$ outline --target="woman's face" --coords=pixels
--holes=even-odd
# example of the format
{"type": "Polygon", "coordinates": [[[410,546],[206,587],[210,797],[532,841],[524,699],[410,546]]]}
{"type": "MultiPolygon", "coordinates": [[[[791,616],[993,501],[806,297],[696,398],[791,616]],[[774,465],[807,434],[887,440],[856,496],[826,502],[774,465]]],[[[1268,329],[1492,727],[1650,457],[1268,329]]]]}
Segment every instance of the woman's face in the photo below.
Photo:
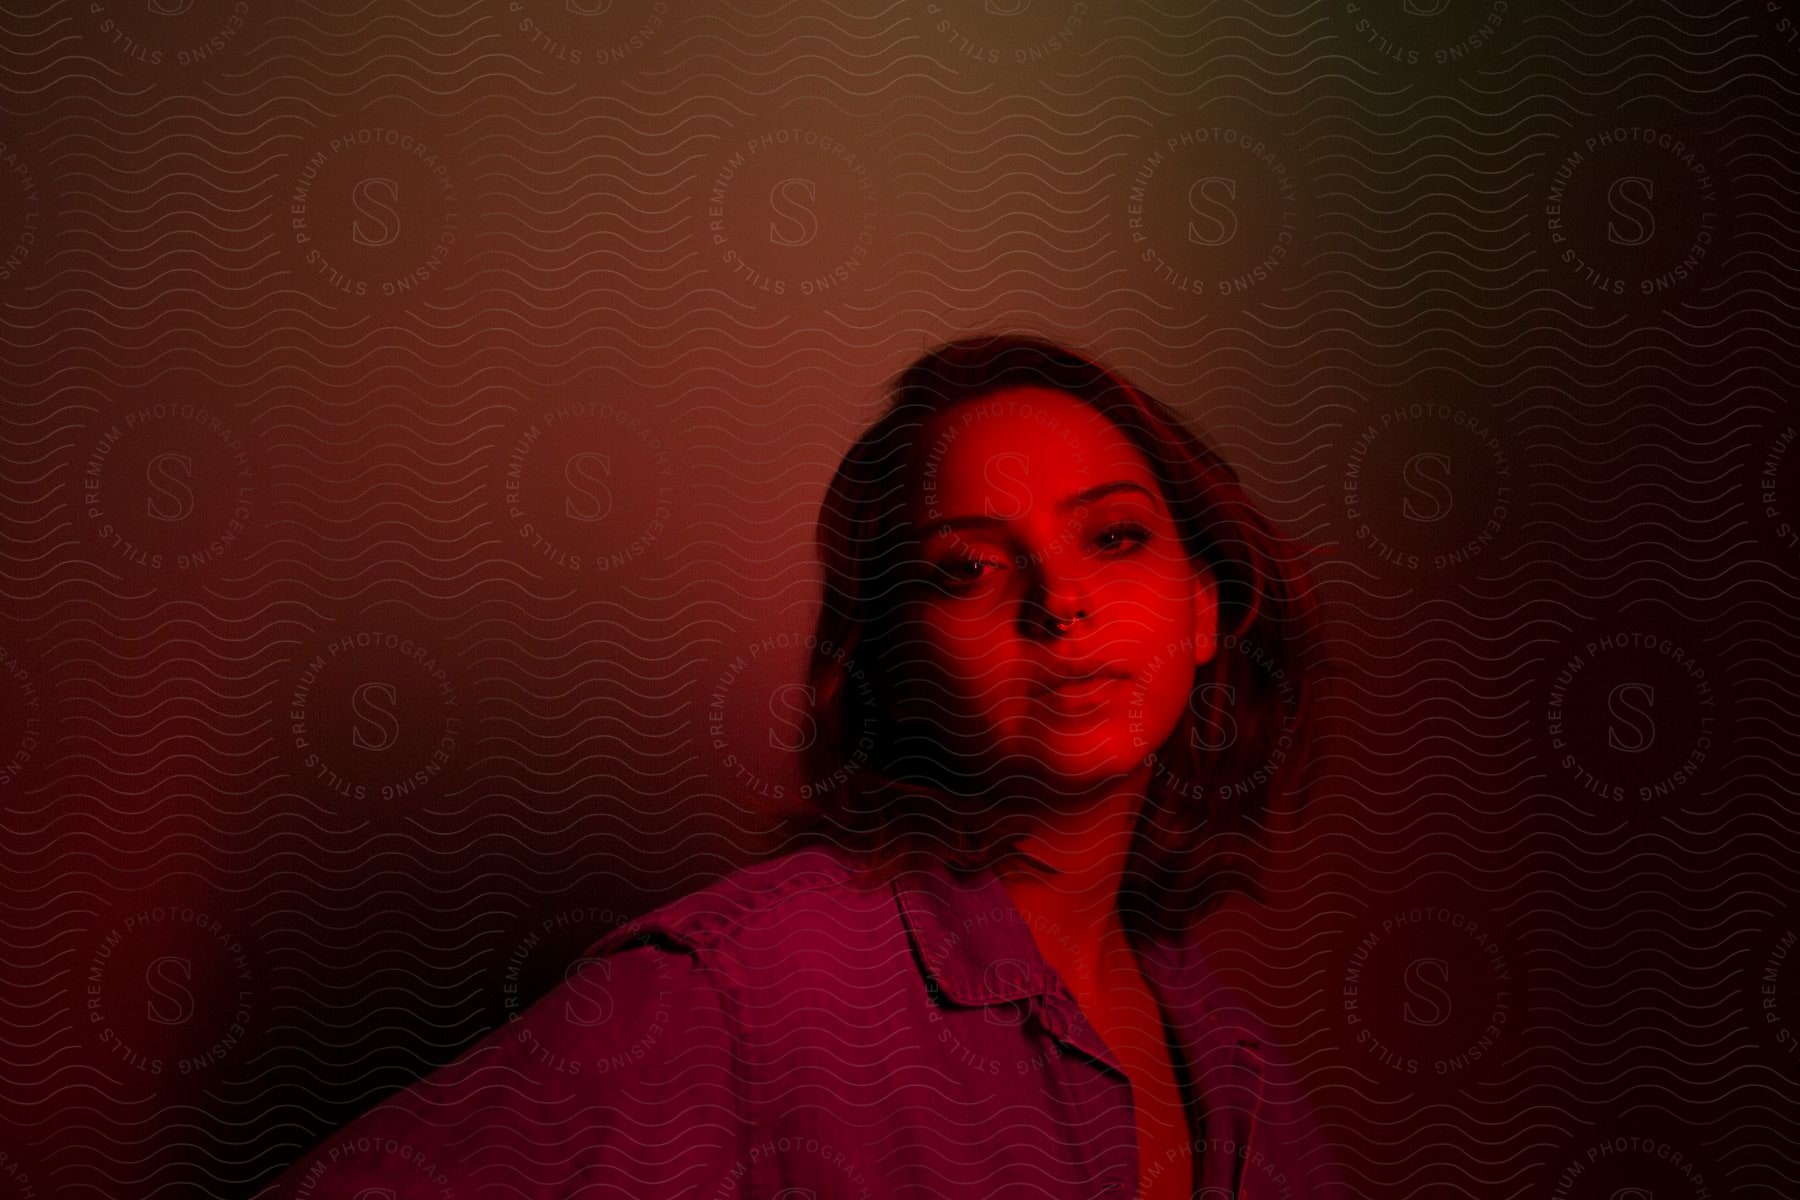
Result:
{"type": "Polygon", "coordinates": [[[1217,595],[1210,575],[1190,562],[1149,464],[1128,438],[1105,417],[1064,392],[1017,387],[939,413],[927,431],[923,469],[911,486],[911,514],[922,534],[919,586],[909,588],[896,633],[899,719],[934,727],[952,762],[997,779],[1020,775],[1079,788],[1129,773],[1166,740],[1189,700],[1196,664],[1212,657],[1217,595]],[[1064,634],[1052,627],[1051,616],[1073,622],[1064,634]]]}

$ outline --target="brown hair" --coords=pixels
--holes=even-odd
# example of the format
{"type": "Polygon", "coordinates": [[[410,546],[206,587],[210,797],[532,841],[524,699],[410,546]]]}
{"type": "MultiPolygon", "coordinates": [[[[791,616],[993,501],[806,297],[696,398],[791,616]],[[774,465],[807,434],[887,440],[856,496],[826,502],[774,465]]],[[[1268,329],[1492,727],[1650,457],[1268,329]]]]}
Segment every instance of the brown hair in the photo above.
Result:
{"type": "Polygon", "coordinates": [[[1253,504],[1234,471],[1168,407],[1104,366],[1060,344],[1024,335],[980,335],[943,344],[920,357],[895,377],[882,415],[846,452],[821,505],[815,540],[823,572],[823,597],[807,669],[813,736],[801,749],[805,806],[777,818],[786,846],[826,842],[864,854],[871,870],[889,872],[915,854],[930,854],[963,871],[1003,860],[1023,829],[1011,813],[977,813],[944,780],[894,774],[899,733],[884,716],[890,639],[920,535],[907,518],[908,488],[919,475],[924,431],[933,416],[1003,389],[1030,386],[1062,391],[1106,416],[1130,439],[1152,467],[1191,560],[1210,569],[1219,588],[1219,649],[1197,673],[1189,704],[1172,736],[1158,749],[1119,897],[1122,921],[1133,936],[1184,928],[1233,889],[1261,898],[1258,881],[1267,853],[1267,816],[1284,793],[1300,799],[1312,709],[1319,619],[1295,548],[1283,539],[1253,504]],[[1201,739],[1196,713],[1235,733],[1230,739],[1201,739]]]}

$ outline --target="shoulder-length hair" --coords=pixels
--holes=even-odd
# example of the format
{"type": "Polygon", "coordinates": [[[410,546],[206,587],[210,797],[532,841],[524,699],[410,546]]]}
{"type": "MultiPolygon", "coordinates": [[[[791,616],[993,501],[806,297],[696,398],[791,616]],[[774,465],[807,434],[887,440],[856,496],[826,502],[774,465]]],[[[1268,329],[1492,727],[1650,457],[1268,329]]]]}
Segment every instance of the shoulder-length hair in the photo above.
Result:
{"type": "Polygon", "coordinates": [[[1034,337],[988,334],[949,342],[925,353],[894,378],[883,413],[845,453],[821,505],[815,534],[824,590],[807,669],[811,733],[800,749],[803,805],[777,817],[775,832],[786,847],[827,842],[860,854],[871,871],[888,872],[924,853],[966,872],[1001,863],[1025,829],[1017,813],[978,812],[970,797],[916,773],[899,773],[898,734],[887,714],[895,628],[921,538],[907,516],[910,490],[919,485],[927,424],[936,415],[1004,389],[1027,386],[1059,390],[1103,414],[1130,439],[1152,468],[1191,560],[1210,571],[1218,587],[1218,648],[1196,674],[1189,704],[1170,738],[1148,755],[1154,766],[1118,897],[1123,924],[1135,938],[1182,930],[1234,889],[1261,900],[1269,815],[1283,798],[1301,802],[1315,691],[1318,615],[1297,551],[1257,509],[1231,467],[1171,409],[1108,368],[1066,346],[1034,337]]]}

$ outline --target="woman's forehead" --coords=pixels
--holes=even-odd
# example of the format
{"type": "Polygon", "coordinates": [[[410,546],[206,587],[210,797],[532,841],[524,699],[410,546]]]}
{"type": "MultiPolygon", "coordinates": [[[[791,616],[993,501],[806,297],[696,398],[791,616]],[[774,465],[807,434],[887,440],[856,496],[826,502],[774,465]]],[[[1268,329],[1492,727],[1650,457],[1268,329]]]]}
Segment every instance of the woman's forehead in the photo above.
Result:
{"type": "Polygon", "coordinates": [[[1150,466],[1136,446],[1110,419],[1075,397],[1053,389],[1028,387],[995,392],[936,414],[926,430],[922,476],[945,488],[987,490],[996,485],[1015,486],[1021,478],[1078,490],[1090,484],[1120,478],[1147,484],[1153,479],[1150,466]]]}

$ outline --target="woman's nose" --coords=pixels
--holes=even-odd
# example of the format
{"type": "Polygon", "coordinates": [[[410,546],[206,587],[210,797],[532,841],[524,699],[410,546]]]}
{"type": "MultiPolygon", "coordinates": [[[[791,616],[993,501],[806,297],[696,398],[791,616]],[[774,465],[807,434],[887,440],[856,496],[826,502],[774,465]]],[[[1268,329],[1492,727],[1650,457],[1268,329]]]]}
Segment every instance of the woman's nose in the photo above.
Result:
{"type": "Polygon", "coordinates": [[[1024,620],[1035,633],[1065,634],[1075,622],[1086,617],[1093,610],[1085,583],[1071,574],[1050,569],[1037,572],[1025,605],[1024,620]]]}

